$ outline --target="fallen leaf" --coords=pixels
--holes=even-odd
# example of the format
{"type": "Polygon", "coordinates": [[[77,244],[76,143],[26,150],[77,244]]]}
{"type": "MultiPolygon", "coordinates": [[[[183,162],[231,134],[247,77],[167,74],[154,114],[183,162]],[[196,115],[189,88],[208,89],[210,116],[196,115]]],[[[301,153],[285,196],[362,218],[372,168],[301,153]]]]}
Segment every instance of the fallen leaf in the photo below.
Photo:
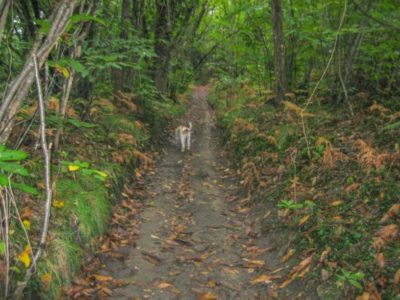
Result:
{"type": "Polygon", "coordinates": [[[396,216],[400,216],[400,204],[396,203],[397,204],[394,204],[382,218],[380,221],[380,223],[383,223],[396,216]]]}
{"type": "Polygon", "coordinates": [[[247,266],[250,267],[261,267],[265,265],[265,262],[262,260],[255,260],[244,258],[243,260],[247,262],[247,266]]]}
{"type": "Polygon", "coordinates": [[[287,280],[282,283],[279,288],[283,288],[290,284],[292,281],[298,277],[302,278],[310,269],[311,264],[313,256],[314,255],[310,255],[310,256],[302,260],[298,265],[293,268],[289,275],[287,280]]]}
{"type": "Polygon", "coordinates": [[[41,276],[41,282],[47,286],[49,286],[51,282],[52,278],[51,274],[49,273],[45,273],[45,274],[41,276]]]}
{"type": "Polygon", "coordinates": [[[102,282],[112,281],[114,279],[110,276],[104,275],[95,274],[92,276],[96,279],[95,280],[102,282]]]}
{"type": "Polygon", "coordinates": [[[161,289],[163,289],[173,286],[169,283],[165,282],[162,282],[158,284],[157,287],[161,289]]]}
{"type": "Polygon", "coordinates": [[[388,242],[392,241],[397,236],[399,232],[399,228],[398,225],[394,224],[390,224],[381,228],[377,233],[377,236],[387,241],[388,242]]]}
{"type": "Polygon", "coordinates": [[[383,253],[377,253],[376,255],[376,259],[380,268],[384,268],[385,264],[385,259],[383,253]]]}
{"type": "Polygon", "coordinates": [[[216,282],[212,280],[208,280],[207,285],[209,288],[214,288],[216,286],[216,282]]]}
{"type": "Polygon", "coordinates": [[[295,253],[295,249],[289,249],[286,255],[282,258],[281,262],[283,263],[288,261],[293,255],[295,253]]]}
{"type": "Polygon", "coordinates": [[[34,214],[34,212],[31,208],[27,207],[23,208],[20,214],[21,219],[26,219],[30,217],[34,214]]]}
{"type": "Polygon", "coordinates": [[[341,200],[336,200],[332,202],[331,203],[330,205],[335,207],[338,206],[342,205],[343,201],[341,200]]]}
{"type": "Polygon", "coordinates": [[[298,226],[299,225],[300,226],[307,222],[309,219],[310,217],[311,216],[307,215],[300,219],[298,226]]]}
{"type": "Polygon", "coordinates": [[[217,296],[216,296],[210,292],[206,292],[208,293],[203,294],[198,297],[198,300],[218,300],[217,296]]]}
{"type": "Polygon", "coordinates": [[[281,276],[277,275],[273,275],[273,276],[265,274],[261,275],[251,281],[250,280],[250,284],[255,285],[261,283],[267,284],[272,282],[273,280],[281,278],[281,276]]]}
{"type": "Polygon", "coordinates": [[[361,184],[359,183],[353,183],[351,184],[345,188],[345,190],[348,194],[349,193],[353,191],[358,190],[361,186],[361,184]]]}
{"type": "Polygon", "coordinates": [[[324,262],[331,251],[331,247],[327,246],[321,254],[320,259],[319,257],[319,262],[322,263],[324,262]]]}

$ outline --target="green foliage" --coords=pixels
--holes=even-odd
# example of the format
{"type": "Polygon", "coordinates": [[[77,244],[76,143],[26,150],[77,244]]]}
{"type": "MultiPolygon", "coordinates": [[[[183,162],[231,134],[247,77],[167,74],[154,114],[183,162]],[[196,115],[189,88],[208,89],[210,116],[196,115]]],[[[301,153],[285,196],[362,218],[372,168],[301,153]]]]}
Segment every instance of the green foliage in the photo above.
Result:
{"type": "Polygon", "coordinates": [[[362,289],[362,285],[361,280],[364,279],[365,275],[363,272],[354,272],[348,271],[344,269],[341,269],[341,274],[338,274],[336,275],[339,280],[340,281],[345,283],[347,282],[356,287],[356,288],[361,290],[362,289]]]}
{"type": "Polygon", "coordinates": [[[0,170],[3,174],[0,174],[0,185],[6,187],[10,187],[15,188],[27,193],[34,194],[38,194],[37,189],[24,183],[18,183],[10,180],[12,174],[16,174],[25,177],[31,176],[27,169],[20,165],[19,161],[25,160],[28,156],[26,152],[18,150],[13,150],[7,149],[4,145],[0,145],[0,170]]]}
{"type": "Polygon", "coordinates": [[[105,181],[108,176],[108,174],[102,171],[95,169],[88,168],[90,167],[89,163],[85,162],[81,162],[77,160],[76,160],[72,162],[64,161],[60,161],[60,163],[63,167],[61,168],[62,172],[83,172],[81,173],[88,176],[92,176],[92,177],[101,181],[105,181]]]}
{"type": "Polygon", "coordinates": [[[301,203],[295,203],[293,200],[289,199],[287,200],[282,200],[278,203],[278,207],[282,209],[287,209],[296,210],[304,207],[305,206],[301,203]]]}

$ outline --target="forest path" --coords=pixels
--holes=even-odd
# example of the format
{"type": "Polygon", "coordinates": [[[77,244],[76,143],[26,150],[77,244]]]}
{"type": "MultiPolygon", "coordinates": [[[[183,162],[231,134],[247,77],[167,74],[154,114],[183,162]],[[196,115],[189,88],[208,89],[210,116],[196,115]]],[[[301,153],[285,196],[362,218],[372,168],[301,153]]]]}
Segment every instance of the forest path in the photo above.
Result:
{"type": "Polygon", "coordinates": [[[255,221],[247,215],[250,211],[248,198],[242,197],[235,175],[223,153],[219,138],[216,133],[213,112],[207,104],[207,87],[196,87],[193,91],[189,112],[185,119],[193,122],[192,141],[192,152],[181,153],[178,145],[171,141],[164,154],[156,164],[155,173],[147,179],[144,189],[144,207],[140,215],[135,246],[126,246],[124,251],[126,258],[122,260],[108,258],[102,261],[103,267],[100,280],[111,277],[115,280],[121,280],[125,284],[113,289],[109,299],[268,299],[276,293],[272,290],[268,292],[271,281],[261,283],[251,282],[262,274],[271,273],[276,267],[267,261],[271,247],[252,226],[255,221]]]}

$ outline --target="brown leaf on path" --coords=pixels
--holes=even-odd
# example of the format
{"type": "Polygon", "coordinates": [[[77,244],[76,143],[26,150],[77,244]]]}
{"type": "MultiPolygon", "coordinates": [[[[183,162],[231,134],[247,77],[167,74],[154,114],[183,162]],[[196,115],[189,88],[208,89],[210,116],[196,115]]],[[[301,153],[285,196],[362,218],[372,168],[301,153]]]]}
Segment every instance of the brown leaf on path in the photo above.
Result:
{"type": "Polygon", "coordinates": [[[331,251],[331,247],[327,246],[321,254],[320,258],[319,259],[319,263],[323,263],[324,262],[331,251]]]}
{"type": "Polygon", "coordinates": [[[302,218],[300,220],[298,224],[298,226],[300,226],[304,224],[309,220],[310,216],[308,215],[307,215],[302,218]]]}
{"type": "Polygon", "coordinates": [[[263,267],[265,264],[266,263],[262,260],[255,260],[244,258],[242,259],[246,262],[244,266],[246,268],[248,268],[255,269],[263,267]]]}
{"type": "Polygon", "coordinates": [[[363,293],[363,294],[357,297],[356,300],[381,300],[382,298],[374,284],[369,283],[367,286],[366,290],[363,293]]]}
{"type": "Polygon", "coordinates": [[[397,216],[398,218],[400,215],[400,204],[396,203],[397,204],[394,204],[382,218],[382,219],[378,222],[383,223],[387,221],[392,218],[397,216]]]}
{"type": "Polygon", "coordinates": [[[270,283],[274,280],[281,278],[281,276],[279,275],[272,275],[263,274],[254,279],[250,281],[250,284],[254,285],[262,283],[266,284],[270,283]]]}
{"type": "Polygon", "coordinates": [[[399,232],[399,228],[398,225],[394,224],[390,224],[381,228],[377,233],[377,236],[385,240],[386,242],[390,242],[391,241],[397,237],[399,232]]]}
{"type": "Polygon", "coordinates": [[[111,281],[114,279],[110,276],[104,275],[94,274],[93,277],[95,280],[101,282],[111,281]]]}
{"type": "Polygon", "coordinates": [[[292,257],[295,252],[295,249],[291,248],[292,249],[289,249],[287,253],[281,260],[282,263],[286,262],[292,257]]]}
{"type": "Polygon", "coordinates": [[[298,265],[293,268],[289,275],[287,280],[286,280],[281,284],[279,288],[283,288],[290,284],[292,281],[298,277],[302,278],[310,269],[312,260],[313,259],[313,255],[310,255],[310,256],[302,260],[298,265]]]}
{"type": "Polygon", "coordinates": [[[219,300],[217,299],[219,298],[210,292],[206,292],[208,293],[201,294],[198,298],[198,300],[219,300]]]}
{"type": "Polygon", "coordinates": [[[376,259],[380,268],[384,268],[385,264],[385,259],[383,253],[379,252],[381,253],[377,253],[376,255],[376,259]]]}
{"type": "Polygon", "coordinates": [[[157,284],[157,287],[161,289],[164,289],[172,286],[173,285],[167,282],[161,282],[157,284]]]}
{"type": "Polygon", "coordinates": [[[345,188],[346,193],[350,193],[350,192],[358,190],[361,186],[361,184],[359,183],[353,183],[349,185],[345,188]]]}
{"type": "Polygon", "coordinates": [[[212,288],[216,286],[216,282],[212,280],[208,280],[207,285],[209,288],[212,288]]]}
{"type": "Polygon", "coordinates": [[[343,202],[342,200],[334,200],[336,201],[332,201],[330,205],[335,207],[338,206],[339,206],[344,203],[343,202]]]}
{"type": "Polygon", "coordinates": [[[400,269],[398,270],[397,271],[394,276],[393,283],[395,285],[400,285],[400,269]]]}

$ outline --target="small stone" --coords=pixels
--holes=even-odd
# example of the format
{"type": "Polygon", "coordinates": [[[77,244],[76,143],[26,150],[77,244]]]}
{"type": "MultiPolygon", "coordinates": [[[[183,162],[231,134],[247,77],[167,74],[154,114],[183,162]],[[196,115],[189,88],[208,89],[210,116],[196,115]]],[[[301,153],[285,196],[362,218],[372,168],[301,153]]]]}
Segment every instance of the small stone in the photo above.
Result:
{"type": "Polygon", "coordinates": [[[324,269],[322,269],[321,272],[321,277],[323,281],[325,281],[331,277],[331,273],[328,271],[324,269]]]}

